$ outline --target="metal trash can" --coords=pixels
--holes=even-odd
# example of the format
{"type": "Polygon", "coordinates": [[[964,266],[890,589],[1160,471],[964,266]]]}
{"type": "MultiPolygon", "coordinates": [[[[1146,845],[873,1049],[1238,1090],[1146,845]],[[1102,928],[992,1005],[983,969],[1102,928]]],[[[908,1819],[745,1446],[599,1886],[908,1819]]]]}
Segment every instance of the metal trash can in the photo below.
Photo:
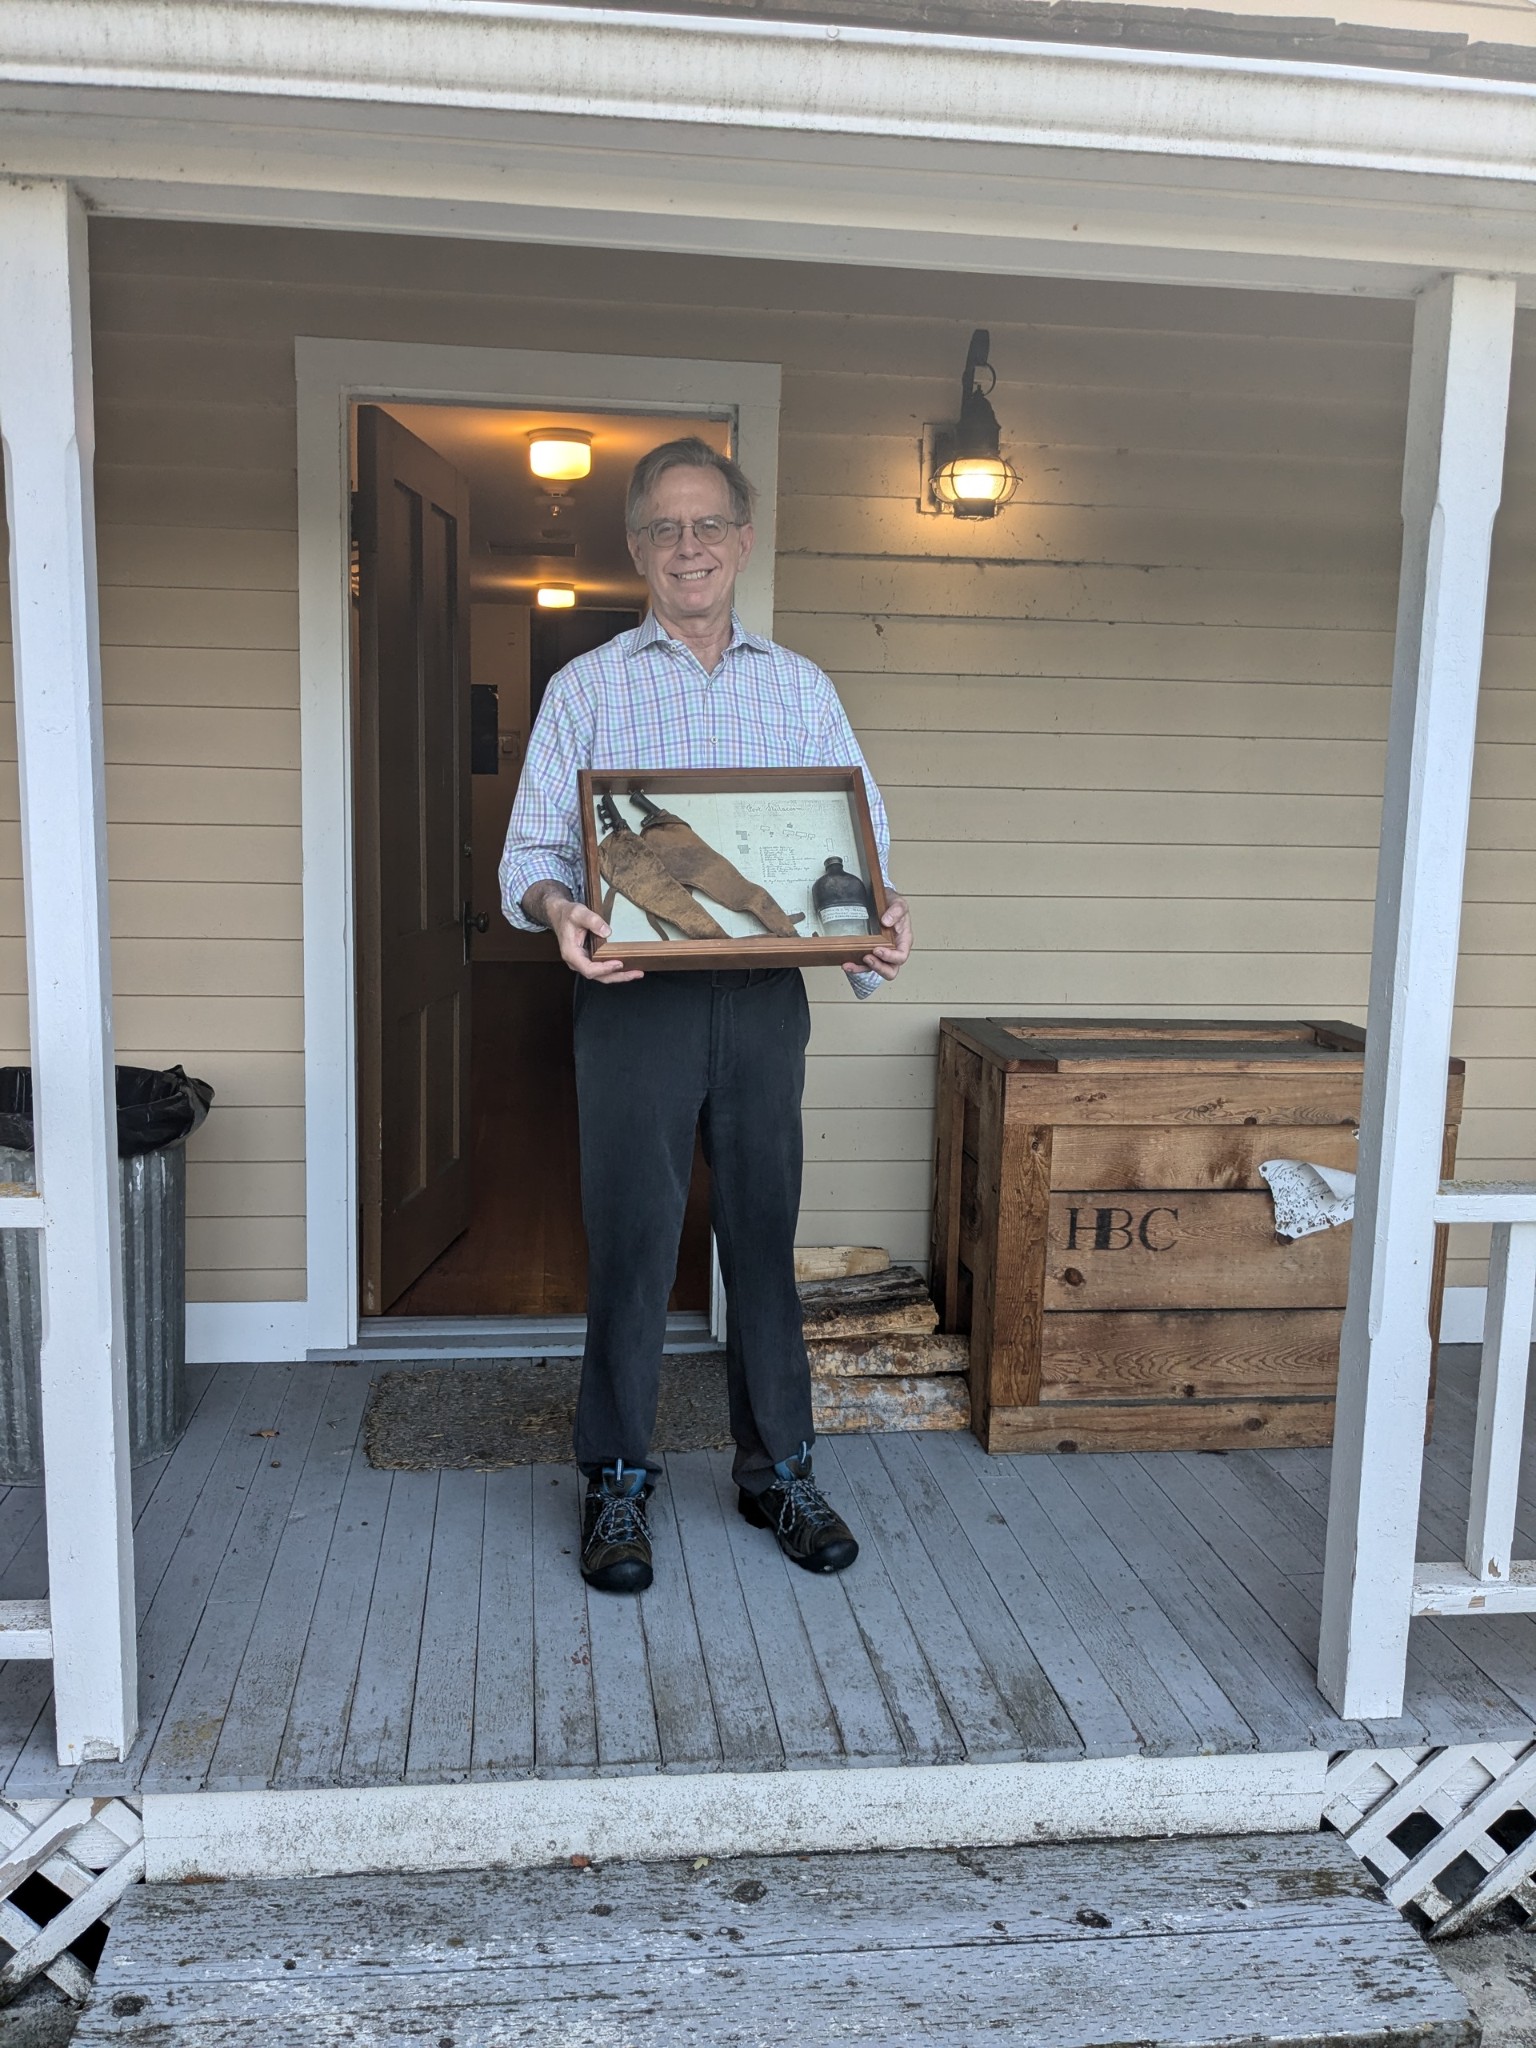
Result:
{"type": "MultiPolygon", "coordinates": [[[[177,1067],[167,1070],[116,1068],[122,1261],[131,1458],[136,1465],[169,1452],[186,1424],[185,1371],[185,1141],[206,1117],[214,1091],[177,1067]]],[[[41,1295],[40,1245],[35,1230],[0,1231],[0,1484],[40,1482],[43,1467],[40,1401],[41,1295]]],[[[30,1068],[0,1068],[0,1180],[35,1185],[30,1068]]]]}

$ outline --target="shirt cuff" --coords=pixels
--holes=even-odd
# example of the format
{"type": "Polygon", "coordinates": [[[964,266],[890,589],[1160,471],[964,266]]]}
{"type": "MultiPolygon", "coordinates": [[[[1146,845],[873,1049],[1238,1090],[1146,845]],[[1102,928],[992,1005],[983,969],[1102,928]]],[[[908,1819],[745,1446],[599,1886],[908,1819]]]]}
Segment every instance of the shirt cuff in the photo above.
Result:
{"type": "Polygon", "coordinates": [[[861,1001],[866,1000],[884,986],[884,977],[870,969],[848,975],[849,984],[857,999],[861,1001]]]}
{"type": "Polygon", "coordinates": [[[577,902],[583,900],[582,885],[573,867],[556,855],[543,851],[530,858],[526,857],[504,867],[500,876],[503,915],[514,929],[535,933],[544,931],[547,927],[527,917],[521,906],[529,890],[543,882],[554,882],[564,887],[577,902]]]}

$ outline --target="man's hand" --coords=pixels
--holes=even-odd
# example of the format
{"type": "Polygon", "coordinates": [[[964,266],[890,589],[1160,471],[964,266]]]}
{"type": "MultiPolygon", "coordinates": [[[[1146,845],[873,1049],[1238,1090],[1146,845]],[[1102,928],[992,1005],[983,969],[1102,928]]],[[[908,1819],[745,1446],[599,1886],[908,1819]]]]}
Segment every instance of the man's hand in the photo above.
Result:
{"type": "Polygon", "coordinates": [[[621,960],[594,961],[587,950],[586,937],[590,933],[603,940],[611,936],[610,928],[596,912],[574,900],[561,884],[547,881],[529,890],[521,906],[530,918],[547,926],[556,937],[562,959],[571,971],[585,979],[611,984],[643,978],[642,970],[626,970],[621,960]]]}
{"type": "Polygon", "coordinates": [[[911,952],[913,937],[909,909],[904,900],[893,895],[887,898],[887,908],[882,918],[882,926],[890,933],[887,942],[876,946],[860,960],[843,963],[846,972],[851,973],[874,971],[887,981],[894,980],[911,952]]]}

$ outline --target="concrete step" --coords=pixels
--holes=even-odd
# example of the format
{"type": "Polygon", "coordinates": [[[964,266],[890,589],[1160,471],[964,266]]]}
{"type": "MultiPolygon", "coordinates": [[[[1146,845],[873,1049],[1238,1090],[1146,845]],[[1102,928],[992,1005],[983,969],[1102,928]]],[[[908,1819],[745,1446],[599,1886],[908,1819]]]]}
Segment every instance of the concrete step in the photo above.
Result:
{"type": "Polygon", "coordinates": [[[1427,1946],[1383,1900],[1351,1852],[1332,1834],[719,1860],[696,1868],[688,1862],[140,1887],[121,1905],[75,2048],[145,2048],[186,2041],[200,2048],[504,2048],[786,2048],[978,2048],[992,2042],[1047,2048],[1220,2048],[1259,2043],[1331,2048],[1477,2048],[1479,2028],[1427,1946]]]}

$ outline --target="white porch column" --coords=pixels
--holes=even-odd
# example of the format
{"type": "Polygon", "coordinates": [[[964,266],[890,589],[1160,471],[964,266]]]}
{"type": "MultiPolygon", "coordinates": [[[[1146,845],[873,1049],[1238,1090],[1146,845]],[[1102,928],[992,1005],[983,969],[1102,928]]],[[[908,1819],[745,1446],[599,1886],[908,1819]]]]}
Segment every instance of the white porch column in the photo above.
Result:
{"type": "Polygon", "coordinates": [[[1442,279],[1421,296],[1415,318],[1402,504],[1404,535],[1373,945],[1356,1218],[1341,1363],[1323,1598],[1318,1684],[1338,1711],[1348,1717],[1395,1716],[1403,1698],[1430,1357],[1428,1322],[1435,1201],[1439,1180],[1492,524],[1501,494],[1515,299],[1508,280],[1459,275],[1442,279]]]}
{"type": "Polygon", "coordinates": [[[93,496],[94,436],[85,218],[76,196],[63,184],[0,184],[0,435],[5,451],[38,1184],[45,1216],[42,1386],[50,1609],[58,1752],[63,1763],[122,1756],[137,1732],[137,1682],[106,883],[104,787],[93,496]]]}

